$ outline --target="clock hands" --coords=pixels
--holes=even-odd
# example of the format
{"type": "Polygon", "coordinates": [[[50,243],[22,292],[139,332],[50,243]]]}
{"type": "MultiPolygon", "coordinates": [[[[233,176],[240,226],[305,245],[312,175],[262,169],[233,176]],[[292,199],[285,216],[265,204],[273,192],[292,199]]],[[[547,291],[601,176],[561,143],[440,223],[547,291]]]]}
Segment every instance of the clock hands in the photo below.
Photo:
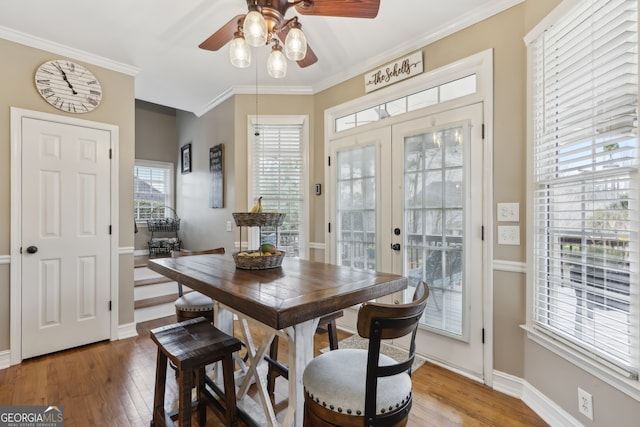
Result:
{"type": "Polygon", "coordinates": [[[71,90],[74,95],[77,95],[77,93],[70,82],[69,81],[66,74],[62,69],[60,65],[56,63],[54,63],[54,66],[59,70],[62,75],[63,79],[71,90]]]}

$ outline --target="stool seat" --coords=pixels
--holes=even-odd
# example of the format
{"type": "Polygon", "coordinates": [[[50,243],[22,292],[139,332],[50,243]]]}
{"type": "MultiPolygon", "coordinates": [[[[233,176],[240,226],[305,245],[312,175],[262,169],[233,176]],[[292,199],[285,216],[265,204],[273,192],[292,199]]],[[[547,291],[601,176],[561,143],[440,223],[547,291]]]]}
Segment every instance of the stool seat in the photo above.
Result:
{"type": "Polygon", "coordinates": [[[179,408],[178,415],[181,427],[191,425],[191,391],[194,386],[194,375],[198,393],[197,404],[200,425],[206,425],[206,402],[211,399],[205,387],[205,366],[221,360],[223,367],[225,403],[225,414],[220,414],[215,405],[210,406],[227,425],[237,425],[237,414],[232,354],[241,349],[241,341],[219,330],[203,317],[192,319],[151,330],[151,337],[158,347],[158,352],[153,419],[150,426],[173,426],[173,419],[165,413],[164,402],[166,382],[167,358],[176,368],[178,379],[179,408]]]}
{"type": "Polygon", "coordinates": [[[193,292],[185,293],[184,295],[175,300],[175,305],[176,309],[183,311],[198,312],[204,311],[213,310],[214,306],[214,301],[210,298],[198,292],[193,292]]]}
{"type": "MultiPolygon", "coordinates": [[[[209,322],[214,323],[214,301],[206,295],[195,291],[187,293],[183,292],[183,286],[181,282],[178,282],[178,294],[179,298],[175,301],[175,308],[177,321],[180,322],[202,316],[209,320],[209,322]]],[[[196,251],[171,251],[172,258],[177,258],[185,256],[220,254],[225,254],[224,246],[219,248],[196,251]]]]}

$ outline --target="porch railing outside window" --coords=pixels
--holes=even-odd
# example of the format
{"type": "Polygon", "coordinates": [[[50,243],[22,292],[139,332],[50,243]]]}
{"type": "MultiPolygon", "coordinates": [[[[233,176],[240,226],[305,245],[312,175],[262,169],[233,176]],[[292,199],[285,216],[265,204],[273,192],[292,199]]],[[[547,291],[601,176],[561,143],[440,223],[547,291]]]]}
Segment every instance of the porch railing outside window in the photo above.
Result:
{"type": "Polygon", "coordinates": [[[637,295],[640,291],[638,283],[638,103],[637,0],[586,0],[576,3],[571,10],[529,43],[532,74],[533,112],[533,145],[532,149],[534,229],[533,246],[534,300],[533,324],[536,329],[628,377],[637,379],[640,366],[640,312],[637,295]]]}

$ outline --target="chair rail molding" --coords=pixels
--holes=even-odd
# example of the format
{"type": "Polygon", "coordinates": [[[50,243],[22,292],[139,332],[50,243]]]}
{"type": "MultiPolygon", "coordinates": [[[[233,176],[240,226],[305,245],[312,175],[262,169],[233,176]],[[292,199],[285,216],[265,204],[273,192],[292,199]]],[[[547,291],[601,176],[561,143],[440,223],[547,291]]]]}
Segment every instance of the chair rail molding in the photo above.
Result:
{"type": "Polygon", "coordinates": [[[504,260],[498,260],[494,259],[492,265],[493,270],[496,271],[512,272],[517,273],[526,274],[527,270],[527,265],[525,262],[521,262],[504,260]]]}

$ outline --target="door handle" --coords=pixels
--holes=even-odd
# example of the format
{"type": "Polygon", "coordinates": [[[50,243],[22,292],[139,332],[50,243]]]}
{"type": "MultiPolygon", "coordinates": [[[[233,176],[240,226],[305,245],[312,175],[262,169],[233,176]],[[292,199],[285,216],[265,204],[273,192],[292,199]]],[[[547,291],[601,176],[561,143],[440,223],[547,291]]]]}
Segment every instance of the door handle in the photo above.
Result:
{"type": "Polygon", "coordinates": [[[400,251],[400,247],[401,247],[399,243],[394,243],[396,244],[391,244],[391,249],[395,251],[400,251]]]}
{"type": "Polygon", "coordinates": [[[26,248],[27,253],[32,254],[36,253],[38,250],[39,249],[35,246],[30,246],[26,248]]]}

